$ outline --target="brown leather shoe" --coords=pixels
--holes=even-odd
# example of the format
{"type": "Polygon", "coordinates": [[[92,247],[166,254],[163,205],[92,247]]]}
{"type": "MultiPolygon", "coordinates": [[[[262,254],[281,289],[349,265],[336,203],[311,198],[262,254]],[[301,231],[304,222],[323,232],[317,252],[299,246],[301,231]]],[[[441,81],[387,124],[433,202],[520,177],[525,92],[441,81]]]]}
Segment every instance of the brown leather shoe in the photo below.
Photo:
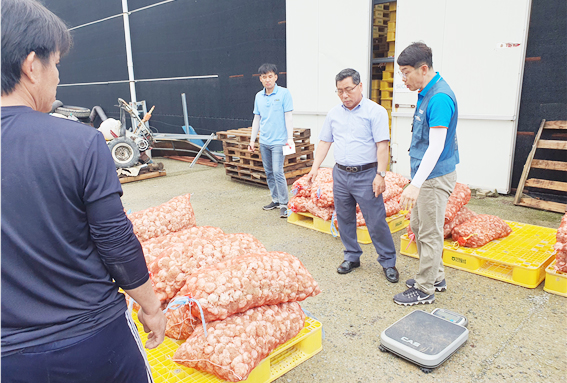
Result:
{"type": "Polygon", "coordinates": [[[348,261],[345,260],[338,268],[337,271],[340,274],[346,274],[350,272],[355,268],[357,268],[360,266],[360,262],[348,261]]]}

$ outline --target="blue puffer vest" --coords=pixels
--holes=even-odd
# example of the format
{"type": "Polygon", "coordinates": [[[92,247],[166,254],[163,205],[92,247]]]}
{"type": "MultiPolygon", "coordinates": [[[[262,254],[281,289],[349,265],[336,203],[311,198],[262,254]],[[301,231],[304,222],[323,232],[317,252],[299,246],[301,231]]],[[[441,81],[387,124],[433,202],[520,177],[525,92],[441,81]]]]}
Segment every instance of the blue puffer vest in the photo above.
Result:
{"type": "Polygon", "coordinates": [[[430,128],[426,116],[428,104],[432,97],[439,93],[443,93],[449,96],[453,101],[455,106],[455,110],[449,124],[444,148],[436,165],[427,179],[434,178],[448,174],[454,171],[459,161],[459,157],[456,130],[458,115],[458,108],[456,98],[453,92],[444,79],[440,78],[427,92],[414,114],[412,140],[409,152],[410,157],[411,175],[413,179],[418,169],[422,159],[429,145],[429,134],[430,128]]]}

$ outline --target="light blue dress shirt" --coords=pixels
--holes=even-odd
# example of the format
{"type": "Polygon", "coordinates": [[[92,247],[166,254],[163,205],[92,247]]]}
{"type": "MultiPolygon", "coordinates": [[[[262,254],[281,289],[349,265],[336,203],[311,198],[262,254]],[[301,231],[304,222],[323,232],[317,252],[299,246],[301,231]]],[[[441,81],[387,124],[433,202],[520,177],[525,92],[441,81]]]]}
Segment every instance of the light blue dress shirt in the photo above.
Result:
{"type": "Polygon", "coordinates": [[[320,140],[334,143],[334,152],[335,162],[344,166],[354,166],[377,162],[377,150],[376,143],[390,140],[388,115],[386,109],[374,102],[363,97],[360,103],[354,108],[350,110],[341,103],[330,110],[324,122],[322,130],[319,136],[320,140]]]}

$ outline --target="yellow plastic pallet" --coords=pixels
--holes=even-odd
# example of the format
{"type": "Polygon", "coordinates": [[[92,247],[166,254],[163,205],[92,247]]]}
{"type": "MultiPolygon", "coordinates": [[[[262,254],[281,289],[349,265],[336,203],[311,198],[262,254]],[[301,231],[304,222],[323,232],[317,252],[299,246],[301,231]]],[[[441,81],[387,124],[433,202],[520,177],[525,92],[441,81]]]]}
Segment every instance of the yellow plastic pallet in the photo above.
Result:
{"type": "MultiPolygon", "coordinates": [[[[326,221],[309,213],[299,212],[301,213],[291,213],[288,218],[288,222],[300,226],[332,235],[331,228],[331,221],[326,221]]],[[[391,233],[394,233],[404,228],[409,225],[409,220],[405,220],[405,212],[386,218],[391,233]]],[[[372,243],[371,239],[366,226],[359,226],[357,229],[357,238],[359,243],[366,244],[372,243]]]]}
{"type": "MultiPolygon", "coordinates": [[[[240,381],[244,383],[268,383],[273,381],[322,350],[322,324],[313,318],[306,317],[305,326],[296,337],[279,346],[252,371],[246,380],[240,381]]],[[[183,341],[175,341],[166,337],[163,343],[156,349],[146,350],[147,356],[155,383],[221,383],[226,382],[209,373],[203,372],[177,364],[172,360],[172,356],[183,341]]],[[[146,343],[147,336],[137,318],[137,314],[133,312],[133,317],[144,345],[146,343]]]]}
{"type": "MultiPolygon", "coordinates": [[[[444,244],[443,259],[444,265],[513,284],[529,288],[536,288],[545,278],[545,268],[553,261],[553,246],[555,242],[556,229],[548,228],[515,222],[506,221],[513,230],[508,237],[498,240],[494,240],[479,248],[455,247],[452,240],[445,240],[444,244]]],[[[410,243],[408,235],[404,233],[401,237],[400,253],[411,257],[418,258],[417,247],[414,242],[410,243]]]]}
{"type": "Polygon", "coordinates": [[[546,292],[559,295],[567,298],[567,273],[562,272],[554,270],[555,260],[546,268],[546,273],[544,289],[546,292]]]}

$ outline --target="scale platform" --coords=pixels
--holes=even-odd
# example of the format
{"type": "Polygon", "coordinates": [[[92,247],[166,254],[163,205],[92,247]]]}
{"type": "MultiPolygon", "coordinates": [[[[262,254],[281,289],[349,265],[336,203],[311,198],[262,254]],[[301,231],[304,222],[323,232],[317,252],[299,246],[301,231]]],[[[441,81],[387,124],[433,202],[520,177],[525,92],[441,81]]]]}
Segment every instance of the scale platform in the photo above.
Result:
{"type": "Polygon", "coordinates": [[[438,308],[429,313],[417,309],[405,316],[383,331],[380,336],[380,350],[384,352],[390,352],[403,358],[420,367],[423,372],[428,373],[443,363],[450,357],[467,341],[469,332],[466,326],[468,322],[465,317],[448,310],[438,308]]]}

